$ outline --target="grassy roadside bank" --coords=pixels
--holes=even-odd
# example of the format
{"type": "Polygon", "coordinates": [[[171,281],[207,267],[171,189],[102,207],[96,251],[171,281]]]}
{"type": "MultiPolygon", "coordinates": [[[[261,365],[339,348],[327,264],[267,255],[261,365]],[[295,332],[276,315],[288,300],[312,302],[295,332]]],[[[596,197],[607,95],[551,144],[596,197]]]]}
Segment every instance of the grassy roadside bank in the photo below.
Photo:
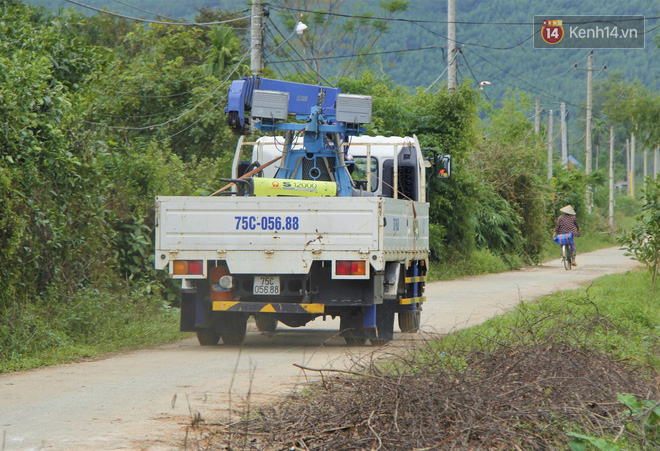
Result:
{"type": "Polygon", "coordinates": [[[243,413],[243,422],[213,429],[199,447],[209,449],[231,445],[232,449],[518,449],[656,449],[660,444],[660,291],[651,295],[648,271],[601,277],[589,286],[578,290],[557,293],[532,303],[523,303],[511,313],[433,341],[422,347],[361,368],[357,377],[339,377],[330,372],[324,378],[324,382],[280,402],[276,407],[267,406],[243,413]]]}
{"type": "Polygon", "coordinates": [[[149,285],[141,284],[129,288],[122,284],[112,284],[105,287],[81,289],[74,297],[67,299],[44,296],[37,302],[13,303],[1,314],[17,319],[11,323],[15,325],[10,331],[8,327],[0,327],[0,373],[34,368],[96,357],[115,351],[148,347],[173,341],[185,336],[178,331],[179,309],[169,307],[163,300],[163,296],[149,285]]]}

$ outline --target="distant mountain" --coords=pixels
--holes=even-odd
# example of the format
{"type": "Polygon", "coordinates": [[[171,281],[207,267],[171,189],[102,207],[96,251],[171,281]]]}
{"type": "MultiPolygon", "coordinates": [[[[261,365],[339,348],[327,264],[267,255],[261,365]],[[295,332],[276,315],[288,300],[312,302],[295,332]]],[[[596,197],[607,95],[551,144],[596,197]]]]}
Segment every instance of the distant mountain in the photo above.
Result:
{"type": "MultiPolygon", "coordinates": [[[[608,72],[621,71],[625,80],[632,81],[636,78],[652,90],[660,89],[660,51],[653,39],[660,34],[660,1],[630,0],[623,2],[619,0],[556,0],[552,2],[536,0],[458,0],[456,4],[457,26],[457,39],[461,44],[462,53],[459,58],[459,81],[468,78],[476,82],[486,80],[492,83],[482,91],[488,99],[499,105],[507,89],[515,88],[541,98],[544,108],[558,110],[560,101],[566,101],[570,114],[577,115],[586,96],[586,72],[578,69],[585,69],[588,50],[533,49],[532,24],[534,15],[646,15],[646,47],[639,50],[594,50],[595,68],[600,69],[607,64],[607,70],[595,74],[595,82],[606,77],[608,72]]],[[[438,0],[410,0],[408,11],[396,17],[405,20],[390,22],[390,31],[381,38],[373,52],[380,52],[380,67],[395,83],[411,87],[428,87],[441,75],[446,66],[445,51],[436,47],[447,45],[447,2],[438,0]]],[[[192,19],[198,8],[205,6],[234,11],[249,10],[249,1],[237,0],[194,0],[174,1],[146,0],[79,0],[82,3],[99,8],[104,7],[127,15],[154,18],[147,13],[154,12],[167,16],[192,19]]],[[[44,5],[54,10],[75,5],[63,0],[32,0],[27,3],[44,5]]],[[[373,7],[373,1],[349,1],[346,6],[367,12],[373,7]]],[[[327,77],[335,75],[333,62],[323,65],[323,75],[327,77]]],[[[276,20],[277,13],[272,12],[271,17],[276,20]]],[[[447,80],[444,74],[439,81],[447,80]]]]}

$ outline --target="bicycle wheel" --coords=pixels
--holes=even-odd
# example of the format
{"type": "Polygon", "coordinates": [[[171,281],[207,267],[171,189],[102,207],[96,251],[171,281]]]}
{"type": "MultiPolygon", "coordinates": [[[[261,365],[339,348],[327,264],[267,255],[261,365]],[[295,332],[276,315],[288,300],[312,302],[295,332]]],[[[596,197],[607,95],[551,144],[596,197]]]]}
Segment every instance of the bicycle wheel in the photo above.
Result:
{"type": "Polygon", "coordinates": [[[562,245],[562,260],[564,267],[567,271],[571,269],[570,250],[567,245],[562,245]]]}

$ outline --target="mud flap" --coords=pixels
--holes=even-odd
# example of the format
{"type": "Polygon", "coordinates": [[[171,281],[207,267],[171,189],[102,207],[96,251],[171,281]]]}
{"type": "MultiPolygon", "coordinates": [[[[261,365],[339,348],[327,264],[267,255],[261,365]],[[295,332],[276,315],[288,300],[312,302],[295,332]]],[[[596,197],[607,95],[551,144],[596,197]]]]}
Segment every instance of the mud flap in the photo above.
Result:
{"type": "Polygon", "coordinates": [[[376,320],[377,338],[381,341],[391,341],[393,338],[394,324],[394,320],[396,305],[396,301],[385,300],[383,303],[376,306],[376,320]]]}
{"type": "Polygon", "coordinates": [[[181,300],[180,332],[195,332],[196,308],[196,294],[193,292],[183,292],[181,300]]]}
{"type": "Polygon", "coordinates": [[[195,319],[194,324],[195,328],[208,328],[212,326],[212,321],[211,317],[210,304],[208,301],[208,296],[209,290],[208,279],[197,280],[196,287],[197,287],[195,295],[195,319]]]}
{"type": "Polygon", "coordinates": [[[351,339],[361,339],[376,338],[376,331],[375,324],[370,328],[365,328],[365,321],[367,321],[367,316],[364,311],[369,309],[360,309],[356,311],[340,315],[340,336],[351,339]]]}

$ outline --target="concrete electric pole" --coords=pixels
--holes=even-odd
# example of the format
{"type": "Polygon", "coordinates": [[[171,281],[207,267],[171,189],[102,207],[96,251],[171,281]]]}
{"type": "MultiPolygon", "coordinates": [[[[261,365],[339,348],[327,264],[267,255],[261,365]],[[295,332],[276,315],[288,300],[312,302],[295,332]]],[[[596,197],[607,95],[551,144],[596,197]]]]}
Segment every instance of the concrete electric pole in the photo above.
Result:
{"type": "Polygon", "coordinates": [[[635,163],[635,138],[634,133],[631,136],[630,160],[630,178],[629,182],[630,194],[631,198],[635,198],[634,191],[634,185],[635,167],[634,169],[635,163]]]}
{"type": "Polygon", "coordinates": [[[565,102],[561,102],[560,106],[561,122],[561,163],[562,167],[566,167],[568,163],[567,146],[567,136],[566,119],[566,115],[565,102]]]}
{"type": "Polygon", "coordinates": [[[610,126],[609,159],[609,221],[610,229],[614,231],[614,131],[613,126],[610,126]]]}
{"type": "Polygon", "coordinates": [[[457,59],[456,26],[455,4],[455,0],[448,0],[448,31],[447,58],[448,68],[447,70],[448,82],[447,86],[450,93],[453,93],[457,86],[457,59]]]}
{"type": "Polygon", "coordinates": [[[644,145],[643,156],[643,186],[645,191],[646,189],[646,178],[648,174],[647,157],[647,147],[648,146],[644,145]]]}
{"type": "Polygon", "coordinates": [[[535,116],[534,129],[536,136],[540,133],[541,111],[540,101],[540,97],[536,97],[535,104],[535,116]]]}
{"type": "MultiPolygon", "coordinates": [[[[585,168],[585,173],[587,176],[591,174],[592,170],[592,140],[591,131],[592,109],[592,82],[593,60],[593,50],[588,57],[587,70],[587,89],[586,112],[586,145],[585,168]]],[[[592,211],[593,206],[592,195],[592,187],[587,184],[586,195],[587,207],[590,214],[592,211]]]]}
{"type": "Polygon", "coordinates": [[[628,138],[626,138],[626,144],[625,148],[626,156],[626,181],[628,184],[628,190],[630,193],[630,188],[629,190],[630,184],[630,143],[628,138]]]}
{"type": "Polygon", "coordinates": [[[262,0],[252,0],[251,21],[251,70],[254,75],[260,75],[263,70],[262,58],[263,52],[263,35],[262,31],[263,11],[262,0]]]}
{"type": "Polygon", "coordinates": [[[553,110],[550,110],[549,113],[548,136],[548,179],[550,180],[553,175],[553,110]]]}

